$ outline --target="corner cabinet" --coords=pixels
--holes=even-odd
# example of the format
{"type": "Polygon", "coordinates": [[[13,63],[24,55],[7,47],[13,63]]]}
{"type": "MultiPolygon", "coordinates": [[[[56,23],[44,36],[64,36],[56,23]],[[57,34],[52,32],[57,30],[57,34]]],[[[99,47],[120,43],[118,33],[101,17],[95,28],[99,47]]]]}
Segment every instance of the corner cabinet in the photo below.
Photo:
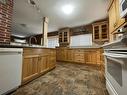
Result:
{"type": "Polygon", "coordinates": [[[93,41],[108,41],[109,37],[108,26],[108,22],[106,21],[102,22],[94,23],[92,24],[93,28],[93,41]]]}
{"type": "Polygon", "coordinates": [[[60,29],[58,33],[59,37],[59,45],[62,46],[68,46],[70,43],[70,29],[68,28],[62,28],[64,29],[60,29]]]}

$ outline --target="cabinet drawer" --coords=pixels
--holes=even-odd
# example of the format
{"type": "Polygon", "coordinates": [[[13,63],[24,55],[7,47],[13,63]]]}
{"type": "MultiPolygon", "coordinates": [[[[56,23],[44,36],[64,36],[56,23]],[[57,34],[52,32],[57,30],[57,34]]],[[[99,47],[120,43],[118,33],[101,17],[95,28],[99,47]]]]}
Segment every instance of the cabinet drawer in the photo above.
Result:
{"type": "Polygon", "coordinates": [[[83,59],[77,59],[79,58],[75,59],[75,62],[84,63],[85,63],[85,60],[83,59]]]}
{"type": "Polygon", "coordinates": [[[84,58],[84,54],[75,54],[75,58],[77,59],[78,57],[79,59],[82,58],[80,59],[84,58]]]}

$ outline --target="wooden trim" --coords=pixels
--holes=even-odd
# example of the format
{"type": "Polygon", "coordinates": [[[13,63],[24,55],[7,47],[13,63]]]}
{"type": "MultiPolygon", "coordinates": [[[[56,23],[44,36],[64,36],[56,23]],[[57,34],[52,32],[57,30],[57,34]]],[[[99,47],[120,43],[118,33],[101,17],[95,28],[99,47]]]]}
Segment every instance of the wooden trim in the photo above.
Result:
{"type": "Polygon", "coordinates": [[[124,22],[121,26],[117,28],[113,31],[110,33],[113,34],[117,33],[119,29],[127,24],[127,22],[124,22]]]}
{"type": "Polygon", "coordinates": [[[106,11],[109,11],[114,1],[115,0],[110,0],[109,7],[108,5],[108,10],[106,11]]]}

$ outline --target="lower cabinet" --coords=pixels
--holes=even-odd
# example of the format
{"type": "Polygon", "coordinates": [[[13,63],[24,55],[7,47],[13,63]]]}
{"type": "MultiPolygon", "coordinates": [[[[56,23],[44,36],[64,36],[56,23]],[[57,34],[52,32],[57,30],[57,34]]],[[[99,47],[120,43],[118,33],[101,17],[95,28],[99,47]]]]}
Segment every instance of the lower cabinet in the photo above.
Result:
{"type": "Polygon", "coordinates": [[[40,57],[39,68],[39,73],[41,73],[41,74],[47,71],[48,69],[48,60],[47,62],[48,57],[46,56],[42,56],[40,57]]]}
{"type": "Polygon", "coordinates": [[[40,49],[32,49],[31,51],[31,48],[26,48],[28,49],[24,49],[23,59],[22,74],[22,85],[27,83],[32,80],[49,71],[54,68],[55,68],[56,64],[56,50],[49,50],[51,49],[47,50],[46,48],[47,52],[44,51],[46,50],[40,49]]]}
{"type": "Polygon", "coordinates": [[[102,56],[103,50],[100,48],[86,48],[82,49],[70,48],[72,49],[68,48],[64,48],[64,50],[63,49],[63,47],[62,50],[61,49],[61,48],[57,48],[57,54],[60,56],[57,57],[57,61],[61,61],[72,62],[86,64],[94,64],[101,65],[103,63],[102,56]],[[63,51],[67,51],[65,52],[64,53],[63,51]],[[61,51],[63,52],[61,53],[61,51]]]}
{"type": "Polygon", "coordinates": [[[86,61],[85,59],[87,65],[88,64],[100,64],[98,63],[97,62],[97,55],[101,56],[100,55],[99,53],[98,55],[96,51],[85,51],[85,57],[86,61]]]}
{"type": "Polygon", "coordinates": [[[33,56],[25,56],[23,59],[23,63],[22,76],[22,81],[26,81],[30,80],[38,75],[38,69],[39,61],[39,57],[37,56],[31,55],[33,56]]]}

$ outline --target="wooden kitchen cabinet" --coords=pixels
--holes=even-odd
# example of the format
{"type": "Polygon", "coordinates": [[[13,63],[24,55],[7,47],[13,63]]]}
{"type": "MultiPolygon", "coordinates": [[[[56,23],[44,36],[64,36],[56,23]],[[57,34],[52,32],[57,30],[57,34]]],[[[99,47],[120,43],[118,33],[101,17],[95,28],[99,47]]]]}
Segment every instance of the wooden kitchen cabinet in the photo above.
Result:
{"type": "Polygon", "coordinates": [[[23,68],[22,72],[23,70],[22,75],[22,79],[23,81],[27,81],[32,79],[37,76],[38,72],[39,56],[37,55],[28,55],[30,56],[25,56],[23,59],[23,68]]]}
{"type": "Polygon", "coordinates": [[[93,41],[100,41],[98,42],[102,41],[100,42],[104,41],[108,41],[109,39],[108,25],[108,22],[106,21],[102,21],[104,22],[99,22],[91,24],[93,25],[93,41]]]}
{"type": "Polygon", "coordinates": [[[53,69],[56,65],[56,57],[50,57],[49,66],[50,69],[53,69]]]}
{"type": "Polygon", "coordinates": [[[97,54],[96,51],[92,50],[90,51],[85,51],[86,64],[97,64],[98,58],[97,60],[97,56],[100,56],[100,54],[97,54]]]}
{"type": "Polygon", "coordinates": [[[70,62],[74,60],[74,54],[73,49],[67,49],[67,61],[71,61],[70,62]]]}
{"type": "MultiPolygon", "coordinates": [[[[103,52],[101,51],[104,51],[100,48],[86,48],[82,49],[70,48],[62,48],[63,49],[65,49],[62,51],[66,51],[66,56],[68,57],[64,57],[67,59],[60,58],[62,57],[57,57],[57,61],[63,61],[70,62],[79,63],[88,64],[92,64],[101,65],[103,62],[102,58],[102,54],[103,52]]],[[[61,53],[61,49],[61,47],[59,48],[57,48],[57,54],[60,56],[65,56],[64,53],[61,53]]]]}
{"type": "Polygon", "coordinates": [[[108,12],[109,16],[109,30],[110,34],[115,31],[122,25],[125,23],[125,19],[120,17],[120,12],[119,5],[120,7],[119,2],[119,0],[111,0],[111,4],[110,4],[108,12]]]}
{"type": "Polygon", "coordinates": [[[70,29],[68,28],[62,28],[64,29],[60,29],[58,33],[59,37],[59,45],[62,46],[69,46],[70,42],[70,29]]]}
{"type": "Polygon", "coordinates": [[[48,70],[48,66],[47,61],[48,59],[47,58],[49,57],[45,56],[40,56],[39,67],[39,72],[42,74],[48,70]]]}
{"type": "Polygon", "coordinates": [[[84,50],[79,49],[75,49],[77,50],[74,50],[74,62],[85,63],[85,61],[84,50]]]}
{"type": "Polygon", "coordinates": [[[22,74],[22,85],[27,83],[32,80],[49,71],[54,68],[55,68],[56,64],[56,50],[54,49],[44,49],[24,48],[23,51],[23,59],[22,74]]]}

